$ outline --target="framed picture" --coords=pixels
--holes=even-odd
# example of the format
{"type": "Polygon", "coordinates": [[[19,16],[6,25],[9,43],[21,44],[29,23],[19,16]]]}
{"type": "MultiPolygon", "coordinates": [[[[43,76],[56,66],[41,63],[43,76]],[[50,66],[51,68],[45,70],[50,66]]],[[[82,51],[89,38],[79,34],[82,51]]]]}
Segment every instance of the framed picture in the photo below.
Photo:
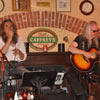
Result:
{"type": "Polygon", "coordinates": [[[57,11],[71,11],[71,0],[57,0],[57,11]]]}
{"type": "Polygon", "coordinates": [[[31,5],[30,0],[12,0],[12,3],[13,11],[30,11],[31,9],[31,5]]]}

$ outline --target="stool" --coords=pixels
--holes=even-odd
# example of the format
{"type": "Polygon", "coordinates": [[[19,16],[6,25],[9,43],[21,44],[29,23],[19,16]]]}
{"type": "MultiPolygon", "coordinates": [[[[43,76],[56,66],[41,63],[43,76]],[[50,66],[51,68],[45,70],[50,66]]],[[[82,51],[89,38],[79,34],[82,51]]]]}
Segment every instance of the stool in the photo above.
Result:
{"type": "Polygon", "coordinates": [[[98,75],[92,74],[90,77],[89,89],[90,91],[89,92],[91,96],[94,96],[96,87],[99,81],[99,79],[98,75]]]}
{"type": "Polygon", "coordinates": [[[94,74],[93,73],[90,77],[89,90],[89,96],[90,94],[89,100],[94,100],[94,97],[97,86],[99,82],[99,76],[94,74]]]}

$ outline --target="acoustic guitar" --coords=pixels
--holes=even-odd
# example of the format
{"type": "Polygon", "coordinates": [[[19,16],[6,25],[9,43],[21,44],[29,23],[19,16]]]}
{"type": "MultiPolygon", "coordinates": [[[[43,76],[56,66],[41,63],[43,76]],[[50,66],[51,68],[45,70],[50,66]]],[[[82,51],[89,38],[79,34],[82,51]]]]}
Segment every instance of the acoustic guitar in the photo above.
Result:
{"type": "Polygon", "coordinates": [[[73,66],[77,71],[82,72],[90,72],[93,68],[95,64],[95,63],[99,62],[98,55],[98,53],[97,49],[93,48],[92,48],[87,52],[90,52],[92,56],[92,57],[93,58],[89,59],[83,55],[81,54],[72,54],[70,57],[71,62],[73,66]]]}

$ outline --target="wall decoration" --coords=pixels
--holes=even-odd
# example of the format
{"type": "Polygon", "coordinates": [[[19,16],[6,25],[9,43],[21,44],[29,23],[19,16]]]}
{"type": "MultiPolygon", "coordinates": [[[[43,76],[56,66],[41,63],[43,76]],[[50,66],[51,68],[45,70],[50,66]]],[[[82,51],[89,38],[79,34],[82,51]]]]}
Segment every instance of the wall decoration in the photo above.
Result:
{"type": "Polygon", "coordinates": [[[80,5],[80,9],[81,13],[85,15],[89,15],[93,13],[94,9],[94,5],[91,1],[87,0],[85,0],[81,2],[80,5]]]}
{"type": "Polygon", "coordinates": [[[49,49],[47,50],[49,50],[55,47],[58,41],[58,38],[55,32],[49,29],[45,28],[38,28],[29,33],[28,38],[27,36],[27,40],[29,44],[29,46],[33,49],[34,49],[38,51],[43,51],[44,46],[47,46],[45,47],[49,49]]]}
{"type": "Polygon", "coordinates": [[[4,7],[4,1],[2,0],[0,0],[0,12],[3,11],[4,7]]]}
{"type": "Polygon", "coordinates": [[[57,0],[57,11],[70,11],[71,9],[71,0],[57,0]]]}
{"type": "Polygon", "coordinates": [[[42,7],[50,7],[50,2],[37,2],[37,6],[42,7]]]}
{"type": "Polygon", "coordinates": [[[12,0],[13,11],[30,11],[31,9],[30,0],[12,0]]]}
{"type": "Polygon", "coordinates": [[[63,41],[68,42],[69,41],[68,36],[64,36],[63,39],[63,41]]]}

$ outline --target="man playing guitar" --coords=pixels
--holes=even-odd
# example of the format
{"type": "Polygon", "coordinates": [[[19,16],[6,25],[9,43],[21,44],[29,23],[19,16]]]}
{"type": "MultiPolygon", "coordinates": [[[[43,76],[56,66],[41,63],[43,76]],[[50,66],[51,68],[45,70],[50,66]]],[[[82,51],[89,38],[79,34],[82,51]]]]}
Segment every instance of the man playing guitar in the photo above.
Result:
{"type": "Polygon", "coordinates": [[[69,72],[69,75],[66,75],[66,77],[69,81],[69,83],[70,83],[74,93],[75,93],[76,99],[77,100],[88,100],[89,96],[88,91],[85,91],[82,86],[80,80],[79,82],[78,77],[76,80],[74,76],[76,75],[77,76],[79,75],[77,75],[75,70],[73,72],[73,68],[77,69],[77,71],[86,72],[93,71],[93,73],[98,74],[98,63],[95,63],[93,66],[95,67],[91,68],[91,63],[90,59],[96,59],[96,50],[98,51],[100,48],[100,39],[97,38],[98,30],[98,26],[96,22],[95,21],[91,21],[89,22],[88,22],[85,28],[83,33],[82,34],[77,36],[73,42],[71,44],[68,49],[68,51],[72,53],[72,55],[71,60],[73,64],[72,63],[71,68],[69,72]],[[89,50],[92,48],[93,48],[93,50],[89,50]],[[82,57],[84,59],[79,59],[82,57]],[[74,75],[71,75],[72,72],[74,75]],[[87,64],[88,64],[90,65],[87,66],[87,64]],[[86,63],[86,66],[85,64],[83,63],[86,63]],[[75,55],[74,57],[72,56],[75,55]],[[77,63],[78,61],[78,65],[77,63]],[[77,55],[79,56],[76,56],[77,55]],[[78,57],[80,58],[77,58],[78,57]]]}

